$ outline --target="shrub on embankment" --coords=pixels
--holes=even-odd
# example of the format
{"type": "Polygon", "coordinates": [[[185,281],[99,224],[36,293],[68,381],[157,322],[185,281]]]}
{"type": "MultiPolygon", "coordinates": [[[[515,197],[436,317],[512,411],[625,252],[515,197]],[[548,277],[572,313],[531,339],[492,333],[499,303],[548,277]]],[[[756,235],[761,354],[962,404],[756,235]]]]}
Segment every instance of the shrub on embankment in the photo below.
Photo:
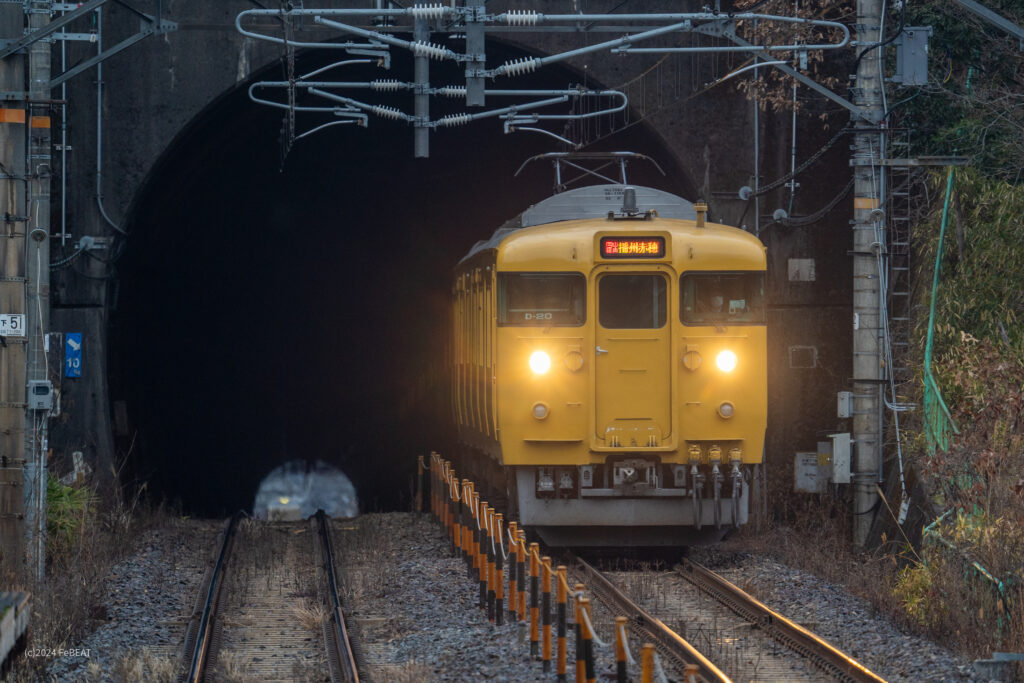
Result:
{"type": "MultiPolygon", "coordinates": [[[[936,521],[911,564],[901,571],[893,590],[905,616],[953,646],[975,656],[987,656],[990,651],[1024,651],[1024,399],[1024,222],[1024,195],[1019,186],[963,168],[956,172],[948,219],[939,285],[935,291],[935,322],[932,371],[959,433],[950,435],[948,448],[934,447],[927,436],[927,418],[918,411],[911,420],[908,455],[912,466],[923,476],[936,521]]],[[[926,220],[916,225],[916,329],[912,355],[920,367],[924,356],[934,268],[946,183],[946,173],[936,173],[931,180],[933,202],[926,220]]],[[[922,407],[923,395],[912,397],[922,407]]]]}

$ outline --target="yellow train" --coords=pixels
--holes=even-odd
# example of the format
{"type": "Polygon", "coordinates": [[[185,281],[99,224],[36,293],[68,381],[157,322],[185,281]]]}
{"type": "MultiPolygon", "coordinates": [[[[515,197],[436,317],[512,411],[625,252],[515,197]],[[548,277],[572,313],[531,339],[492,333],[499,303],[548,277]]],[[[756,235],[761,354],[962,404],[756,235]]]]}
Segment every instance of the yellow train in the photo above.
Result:
{"type": "Polygon", "coordinates": [[[652,188],[618,185],[591,186],[563,192],[535,205],[472,248],[456,267],[453,290],[453,408],[461,450],[456,459],[461,474],[485,483],[514,516],[549,543],[566,546],[680,545],[721,537],[727,527],[747,522],[753,469],[762,463],[766,420],[765,247],[756,237],[739,229],[706,222],[706,207],[652,188]]]}

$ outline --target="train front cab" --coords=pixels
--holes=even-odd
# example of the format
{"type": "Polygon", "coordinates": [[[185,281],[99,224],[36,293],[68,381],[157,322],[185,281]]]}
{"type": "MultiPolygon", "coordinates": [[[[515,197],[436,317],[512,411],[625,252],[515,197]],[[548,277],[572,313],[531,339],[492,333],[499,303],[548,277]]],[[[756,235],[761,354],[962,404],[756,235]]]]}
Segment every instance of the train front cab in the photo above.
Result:
{"type": "MultiPolygon", "coordinates": [[[[724,250],[719,258],[705,258],[701,270],[686,270],[667,253],[660,260],[600,259],[590,272],[498,273],[498,321],[519,321],[513,328],[499,329],[499,354],[499,406],[531,406],[499,426],[504,464],[514,465],[519,518],[550,543],[561,545],[678,545],[718,539],[730,525],[747,523],[751,467],[761,462],[765,425],[766,395],[763,246],[740,232],[748,260],[724,250]],[[510,368],[531,369],[516,381],[501,381],[510,368]],[[515,318],[519,315],[545,316],[542,327],[515,318]],[[547,359],[545,368],[532,367],[539,351],[547,359]]],[[[663,233],[669,246],[673,236],[663,233]]]]}

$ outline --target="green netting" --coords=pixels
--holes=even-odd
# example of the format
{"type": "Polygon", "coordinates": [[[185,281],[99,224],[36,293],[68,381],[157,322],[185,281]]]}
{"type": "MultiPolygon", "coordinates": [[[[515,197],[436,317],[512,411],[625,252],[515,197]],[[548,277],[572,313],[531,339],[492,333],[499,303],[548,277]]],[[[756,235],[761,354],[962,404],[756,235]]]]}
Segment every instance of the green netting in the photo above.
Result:
{"type": "Polygon", "coordinates": [[[952,195],[954,176],[953,167],[949,167],[945,198],[937,247],[930,306],[925,353],[923,377],[924,387],[924,424],[930,455],[933,455],[937,447],[944,451],[948,450],[950,435],[959,433],[932,372],[931,361],[932,361],[937,292],[940,277],[944,237],[948,221],[950,200],[952,195]]]}

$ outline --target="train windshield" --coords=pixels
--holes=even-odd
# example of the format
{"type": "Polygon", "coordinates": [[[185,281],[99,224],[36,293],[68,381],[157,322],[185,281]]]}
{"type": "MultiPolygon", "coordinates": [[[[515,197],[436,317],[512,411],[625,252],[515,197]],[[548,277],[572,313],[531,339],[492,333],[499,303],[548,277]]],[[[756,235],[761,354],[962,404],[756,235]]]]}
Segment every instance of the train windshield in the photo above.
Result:
{"type": "Polygon", "coordinates": [[[584,275],[577,273],[499,273],[497,293],[498,299],[498,324],[512,326],[580,326],[584,324],[586,315],[585,304],[586,281],[584,275]]]}
{"type": "Polygon", "coordinates": [[[765,324],[764,293],[765,276],[763,272],[691,273],[681,276],[681,319],[684,324],[706,324],[721,325],[744,324],[765,324]]]}
{"type": "Polygon", "coordinates": [[[598,283],[599,305],[599,317],[601,326],[607,329],[657,329],[663,327],[667,317],[666,278],[659,274],[615,274],[603,276],[598,283]]]}

